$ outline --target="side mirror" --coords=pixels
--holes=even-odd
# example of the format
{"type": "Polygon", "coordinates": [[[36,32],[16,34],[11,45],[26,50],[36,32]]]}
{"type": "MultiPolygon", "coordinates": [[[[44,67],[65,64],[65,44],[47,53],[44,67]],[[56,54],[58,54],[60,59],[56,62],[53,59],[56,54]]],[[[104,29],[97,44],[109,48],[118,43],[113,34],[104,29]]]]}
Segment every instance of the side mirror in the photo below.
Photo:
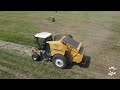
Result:
{"type": "Polygon", "coordinates": [[[34,37],[34,39],[35,45],[36,43],[38,39],[39,38],[34,37]]]}

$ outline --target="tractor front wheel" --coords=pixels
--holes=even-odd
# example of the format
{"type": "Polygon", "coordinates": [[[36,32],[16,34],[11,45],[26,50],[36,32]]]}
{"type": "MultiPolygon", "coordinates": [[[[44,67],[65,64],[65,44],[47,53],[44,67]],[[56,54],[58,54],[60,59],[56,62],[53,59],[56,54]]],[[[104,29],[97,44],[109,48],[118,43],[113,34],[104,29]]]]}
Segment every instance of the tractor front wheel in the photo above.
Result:
{"type": "Polygon", "coordinates": [[[38,53],[33,53],[32,56],[33,61],[40,61],[40,55],[39,57],[38,53]]]}
{"type": "Polygon", "coordinates": [[[62,55],[56,54],[58,55],[53,56],[52,61],[53,65],[58,68],[62,69],[66,68],[67,64],[66,58],[62,55]]]}

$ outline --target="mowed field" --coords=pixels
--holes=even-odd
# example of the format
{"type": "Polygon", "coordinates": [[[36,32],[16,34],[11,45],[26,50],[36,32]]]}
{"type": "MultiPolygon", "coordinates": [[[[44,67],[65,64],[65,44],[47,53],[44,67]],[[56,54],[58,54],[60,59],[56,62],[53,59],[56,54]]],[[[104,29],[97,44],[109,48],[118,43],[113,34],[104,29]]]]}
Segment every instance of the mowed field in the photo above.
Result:
{"type": "Polygon", "coordinates": [[[120,79],[120,12],[118,11],[58,11],[57,13],[54,11],[0,11],[0,79],[120,79]],[[51,62],[42,62],[44,61],[36,62],[32,61],[31,56],[31,50],[34,46],[35,48],[34,39],[33,40],[34,36],[36,33],[42,32],[44,31],[53,33],[53,35],[60,33],[65,33],[70,34],[77,40],[82,42],[85,48],[85,53],[86,55],[91,57],[90,64],[88,68],[82,68],[78,65],[74,65],[69,69],[59,69],[55,68],[51,62]],[[117,68],[116,73],[116,75],[110,76],[108,75],[110,66],[111,67],[113,67],[117,68]],[[53,16],[56,18],[56,22],[49,22],[48,19],[49,16],[53,16]]]}

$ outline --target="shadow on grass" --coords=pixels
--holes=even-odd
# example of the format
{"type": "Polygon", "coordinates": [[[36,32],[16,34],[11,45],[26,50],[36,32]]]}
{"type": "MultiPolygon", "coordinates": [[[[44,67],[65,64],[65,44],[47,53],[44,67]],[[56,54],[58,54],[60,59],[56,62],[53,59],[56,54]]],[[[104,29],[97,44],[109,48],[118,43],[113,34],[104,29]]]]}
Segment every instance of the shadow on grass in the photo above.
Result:
{"type": "Polygon", "coordinates": [[[78,64],[76,63],[69,63],[67,68],[65,69],[73,69],[71,68],[75,65],[77,65],[81,68],[88,68],[90,63],[91,57],[89,56],[84,55],[82,62],[78,64]]]}

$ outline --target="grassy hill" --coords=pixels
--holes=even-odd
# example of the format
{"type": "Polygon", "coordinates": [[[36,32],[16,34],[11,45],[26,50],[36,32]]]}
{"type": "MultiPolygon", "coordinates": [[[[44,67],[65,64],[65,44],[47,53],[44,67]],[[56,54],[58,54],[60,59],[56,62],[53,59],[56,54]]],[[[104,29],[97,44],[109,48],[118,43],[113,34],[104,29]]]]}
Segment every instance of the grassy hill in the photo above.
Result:
{"type": "Polygon", "coordinates": [[[11,49],[4,49],[0,47],[0,78],[65,78],[88,79],[92,78],[97,79],[95,78],[101,79],[108,78],[112,79],[113,78],[119,79],[120,77],[120,23],[120,12],[114,11],[84,11],[60,11],[56,13],[55,11],[0,11],[0,40],[19,44],[29,46],[35,46],[33,39],[33,37],[36,33],[40,32],[45,31],[53,33],[53,35],[60,33],[68,33],[73,35],[76,40],[83,42],[84,45],[86,49],[86,55],[87,55],[91,56],[91,60],[90,67],[88,68],[80,68],[79,66],[75,65],[70,69],[66,69],[62,70],[60,69],[56,69],[50,62],[44,63],[46,62],[33,62],[30,56],[25,55],[15,51],[11,49]],[[107,75],[109,71],[108,68],[113,66],[117,68],[116,73],[116,75],[112,76],[113,77],[107,75]],[[56,18],[56,22],[49,22],[48,19],[49,16],[53,16],[56,18]]]}

